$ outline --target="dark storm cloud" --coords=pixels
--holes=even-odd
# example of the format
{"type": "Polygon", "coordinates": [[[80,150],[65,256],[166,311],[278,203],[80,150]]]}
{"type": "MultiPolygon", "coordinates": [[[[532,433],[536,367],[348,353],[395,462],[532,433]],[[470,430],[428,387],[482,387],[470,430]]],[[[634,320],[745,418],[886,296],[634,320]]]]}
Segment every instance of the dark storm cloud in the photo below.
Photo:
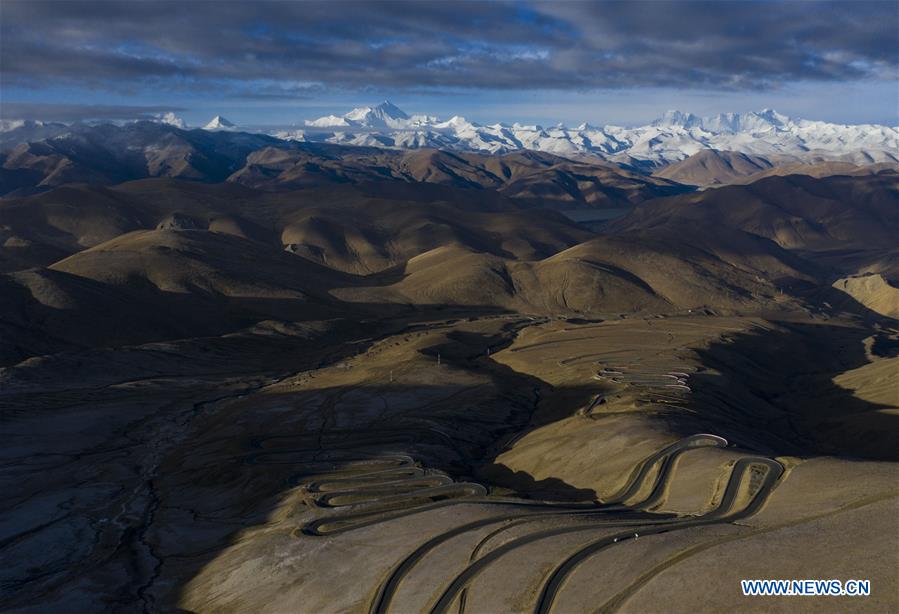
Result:
{"type": "Polygon", "coordinates": [[[215,83],[249,97],[273,95],[256,89],[258,83],[293,83],[272,94],[289,96],[308,87],[416,89],[589,89],[657,86],[750,89],[806,80],[839,81],[867,78],[891,79],[896,76],[899,9],[897,2],[633,2],[473,3],[328,2],[324,3],[256,2],[30,2],[4,1],[0,66],[4,84],[25,87],[71,84],[108,89],[124,89],[148,85],[176,89],[207,89],[215,83]]]}
{"type": "Polygon", "coordinates": [[[99,119],[126,120],[153,119],[164,113],[185,110],[179,107],[165,106],[124,105],[99,105],[5,102],[0,107],[0,118],[31,119],[66,122],[99,119]]]}

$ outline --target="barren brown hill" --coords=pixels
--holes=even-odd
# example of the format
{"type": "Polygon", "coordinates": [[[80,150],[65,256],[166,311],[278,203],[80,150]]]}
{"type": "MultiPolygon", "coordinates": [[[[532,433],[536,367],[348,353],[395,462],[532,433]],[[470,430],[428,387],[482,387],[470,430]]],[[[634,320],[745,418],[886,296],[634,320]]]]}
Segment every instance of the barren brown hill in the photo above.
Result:
{"type": "Polygon", "coordinates": [[[338,289],[332,293],[342,300],[364,302],[382,302],[424,305],[486,306],[505,310],[536,314],[571,314],[614,312],[633,312],[645,309],[665,310],[671,308],[664,299],[658,296],[642,281],[623,272],[576,260],[525,262],[510,261],[493,255],[473,252],[461,247],[441,247],[413,258],[401,268],[402,280],[386,285],[338,289]]]}
{"type": "Polygon", "coordinates": [[[668,180],[649,177],[603,162],[592,163],[571,160],[545,153],[527,151],[495,156],[424,149],[411,151],[384,150],[372,148],[305,146],[298,149],[282,150],[271,147],[255,152],[248,157],[246,166],[228,179],[252,187],[273,190],[317,186],[338,183],[356,183],[388,180],[404,182],[423,182],[462,188],[494,190],[524,205],[568,209],[630,206],[649,198],[685,192],[691,190],[668,180]]]}
{"type": "Polygon", "coordinates": [[[110,124],[69,126],[51,138],[18,144],[0,152],[0,195],[16,196],[39,192],[68,183],[87,182],[106,185],[147,177],[168,177],[209,182],[219,182],[244,165],[248,153],[275,144],[283,148],[291,148],[294,144],[263,135],[237,132],[213,132],[202,130],[183,130],[169,125],[152,122],[136,122],[120,126],[110,124]]]}
{"type": "Polygon", "coordinates": [[[593,236],[560,214],[537,210],[521,210],[511,201],[491,190],[472,190],[422,183],[383,182],[332,186],[276,193],[264,192],[233,183],[206,184],[165,179],[150,179],[109,186],[68,185],[36,196],[0,201],[0,270],[11,271],[47,265],[79,251],[135,230],[170,229],[203,229],[246,238],[297,254],[340,270],[363,273],[381,270],[441,245],[455,243],[504,256],[529,259],[543,258],[593,236]]]}
{"type": "Polygon", "coordinates": [[[290,251],[339,270],[362,274],[380,271],[439,247],[457,245],[474,251],[515,259],[535,259],[544,258],[591,237],[592,233],[582,229],[560,215],[539,210],[486,213],[463,211],[451,206],[439,204],[424,205],[373,198],[362,203],[339,207],[312,207],[298,211],[285,218],[281,232],[281,241],[290,251]]]}
{"type": "Polygon", "coordinates": [[[256,298],[304,302],[325,294],[327,289],[348,280],[348,276],[257,242],[227,234],[203,230],[153,230],[128,233],[80,252],[54,264],[50,268],[113,285],[149,285],[163,292],[178,294],[198,293],[221,298],[256,298]]]}
{"type": "Polygon", "coordinates": [[[242,320],[236,312],[229,313],[214,297],[200,297],[183,294],[165,293],[143,284],[112,285],[61,270],[33,269],[0,275],[0,366],[12,365],[32,357],[88,348],[117,346],[167,339],[219,335],[239,327],[242,320]]]}
{"type": "Polygon", "coordinates": [[[299,258],[280,249],[237,236],[203,230],[154,230],[131,232],[72,255],[46,269],[35,269],[0,275],[0,328],[3,332],[0,359],[6,365],[33,356],[86,347],[111,346],[179,338],[221,335],[267,320],[298,321],[333,318],[351,312],[357,317],[366,312],[362,305],[341,305],[328,294],[330,288],[358,284],[358,279],[299,258]]]}
{"type": "MultiPolygon", "coordinates": [[[[785,177],[770,177],[745,186],[732,186],[648,202],[641,205],[628,215],[607,225],[609,233],[676,226],[689,233],[692,226],[697,236],[715,227],[738,229],[773,240],[782,247],[819,257],[844,254],[850,251],[880,253],[895,247],[895,237],[899,235],[899,177],[892,175],[876,175],[860,177],[829,177],[818,179],[812,177],[792,175],[785,177]]],[[[830,261],[832,265],[839,266],[839,261],[830,261]]]]}
{"type": "Polygon", "coordinates": [[[756,174],[772,168],[774,164],[767,158],[739,152],[704,149],[681,161],[670,164],[652,173],[656,177],[661,177],[687,185],[704,186],[727,184],[733,183],[738,179],[756,174]]]}
{"type": "Polygon", "coordinates": [[[762,156],[736,152],[707,149],[700,151],[684,160],[667,165],[653,172],[653,176],[669,179],[682,184],[703,187],[715,187],[725,185],[745,185],[770,176],[804,175],[819,178],[840,175],[855,176],[899,172],[899,164],[886,162],[866,164],[857,160],[847,161],[824,159],[811,155],[804,159],[784,155],[762,156]]]}
{"type": "Polygon", "coordinates": [[[899,320],[899,289],[891,284],[879,274],[871,274],[848,277],[835,281],[833,286],[874,312],[899,320]]]}
{"type": "Polygon", "coordinates": [[[741,178],[737,178],[729,183],[738,185],[751,183],[763,178],[773,176],[802,175],[819,178],[835,176],[859,176],[883,174],[887,175],[899,173],[899,164],[888,162],[864,165],[855,164],[850,162],[830,161],[811,163],[796,163],[780,164],[769,169],[741,178]]]}
{"type": "Polygon", "coordinates": [[[247,212],[246,206],[256,195],[254,191],[232,184],[214,185],[160,179],[140,181],[111,187],[82,184],[68,185],[26,198],[0,200],[0,270],[11,271],[37,266],[46,266],[64,257],[131,231],[155,229],[159,225],[200,227],[256,237],[261,234],[260,222],[265,223],[263,212],[258,212],[259,222],[255,221],[257,211],[247,212]]]}
{"type": "Polygon", "coordinates": [[[384,277],[379,286],[375,276],[362,287],[333,290],[334,295],[344,300],[376,303],[393,302],[426,305],[481,305],[534,314],[597,314],[647,312],[673,312],[704,308],[748,312],[797,308],[791,299],[781,293],[776,280],[814,280],[813,268],[769,241],[736,231],[698,248],[667,234],[598,237],[538,261],[515,261],[458,247],[441,247],[410,259],[403,268],[384,277]],[[401,270],[402,280],[393,279],[401,270]]]}

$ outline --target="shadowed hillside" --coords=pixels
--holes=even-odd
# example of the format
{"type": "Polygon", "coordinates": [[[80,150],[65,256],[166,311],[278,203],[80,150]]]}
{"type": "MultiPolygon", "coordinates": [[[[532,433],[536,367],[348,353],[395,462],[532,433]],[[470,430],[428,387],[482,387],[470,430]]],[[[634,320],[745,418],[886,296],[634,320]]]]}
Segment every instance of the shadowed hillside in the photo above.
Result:
{"type": "Polygon", "coordinates": [[[785,249],[817,261],[839,273],[854,273],[878,263],[876,272],[891,265],[884,262],[884,255],[895,248],[895,238],[899,233],[899,180],[895,174],[858,177],[829,177],[820,179],[804,176],[770,177],[745,186],[732,186],[648,202],[639,206],[630,214],[607,225],[608,232],[616,232],[670,228],[699,237],[718,228],[737,229],[772,240],[785,249]]]}

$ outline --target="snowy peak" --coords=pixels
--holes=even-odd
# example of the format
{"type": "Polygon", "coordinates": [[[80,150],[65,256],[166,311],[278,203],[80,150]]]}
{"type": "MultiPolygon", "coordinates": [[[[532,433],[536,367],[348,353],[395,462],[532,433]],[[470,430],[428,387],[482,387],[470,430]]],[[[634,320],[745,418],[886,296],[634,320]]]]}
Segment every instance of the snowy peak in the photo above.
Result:
{"type": "Polygon", "coordinates": [[[354,109],[344,116],[348,120],[353,121],[365,126],[372,126],[380,124],[386,124],[392,120],[394,122],[411,119],[406,113],[389,101],[385,101],[376,107],[362,107],[354,109]]]}
{"type": "Polygon", "coordinates": [[[232,122],[221,116],[217,115],[202,128],[205,130],[236,130],[237,126],[232,122]]]}
{"type": "Polygon", "coordinates": [[[433,127],[439,129],[462,130],[470,130],[476,128],[478,124],[471,123],[463,117],[457,115],[452,117],[448,120],[443,122],[437,122],[433,123],[433,127]]]}
{"type": "Polygon", "coordinates": [[[348,127],[371,128],[409,128],[415,126],[427,125],[435,122],[437,118],[429,116],[417,116],[411,117],[398,107],[389,101],[385,101],[374,107],[357,107],[342,116],[331,115],[312,120],[306,120],[304,125],[314,127],[348,127]]]}
{"type": "Polygon", "coordinates": [[[758,113],[753,114],[766,120],[775,125],[785,125],[791,121],[789,117],[778,112],[772,109],[765,109],[758,113]]]}
{"type": "Polygon", "coordinates": [[[651,125],[658,127],[679,127],[688,128],[700,125],[701,119],[691,113],[686,113],[676,110],[668,110],[660,118],[653,121],[651,125]]]}

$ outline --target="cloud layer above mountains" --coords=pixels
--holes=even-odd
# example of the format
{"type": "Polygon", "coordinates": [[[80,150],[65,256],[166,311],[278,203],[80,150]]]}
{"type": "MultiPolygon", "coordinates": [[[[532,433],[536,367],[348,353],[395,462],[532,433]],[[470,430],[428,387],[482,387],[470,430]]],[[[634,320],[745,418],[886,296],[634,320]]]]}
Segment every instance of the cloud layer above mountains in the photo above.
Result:
{"type": "Polygon", "coordinates": [[[65,85],[126,93],[146,88],[180,91],[206,90],[213,85],[225,96],[270,99],[310,96],[327,89],[389,88],[396,91],[473,90],[576,90],[657,87],[751,90],[805,81],[891,80],[896,78],[899,4],[892,2],[620,2],[487,3],[317,2],[50,2],[4,1],[0,66],[6,86],[37,89],[65,85]]]}

